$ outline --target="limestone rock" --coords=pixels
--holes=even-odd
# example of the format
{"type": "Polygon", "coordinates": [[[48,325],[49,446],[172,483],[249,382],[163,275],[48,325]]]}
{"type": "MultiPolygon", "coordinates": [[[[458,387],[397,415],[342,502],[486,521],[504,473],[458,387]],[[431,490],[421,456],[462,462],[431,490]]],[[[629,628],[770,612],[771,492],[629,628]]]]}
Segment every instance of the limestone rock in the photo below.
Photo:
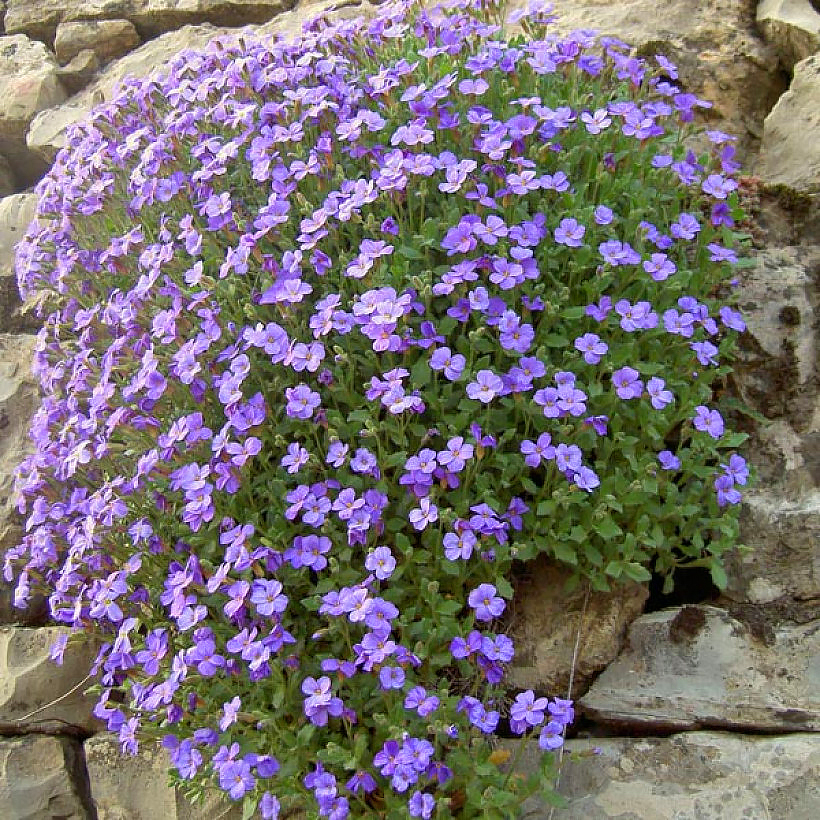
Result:
{"type": "MultiPolygon", "coordinates": [[[[617,36],[636,49],[642,57],[662,53],[678,65],[680,77],[676,82],[682,89],[714,103],[714,107],[705,113],[710,125],[738,136],[741,155],[755,148],[761,135],[763,119],[785,88],[784,79],[777,74],[778,59],[774,49],[761,41],[756,30],[752,5],[746,0],[678,0],[660,3],[655,0],[555,0],[556,31],[565,32],[575,29],[592,29],[604,34],[617,36]]],[[[512,0],[511,8],[524,6],[529,0],[512,0]]]]}
{"type": "Polygon", "coordinates": [[[28,185],[40,178],[46,169],[45,163],[28,151],[25,139],[27,129],[36,114],[59,104],[65,100],[66,93],[57,76],[58,65],[53,56],[42,43],[36,42],[21,34],[0,37],[0,154],[4,154],[14,168],[18,183],[28,185]]]}
{"type": "Polygon", "coordinates": [[[741,340],[741,355],[736,367],[737,378],[745,400],[768,418],[786,417],[798,428],[805,427],[816,405],[818,354],[815,326],[817,318],[817,298],[813,270],[817,263],[816,254],[797,247],[769,248],[755,255],[755,266],[744,271],[737,296],[747,327],[747,332],[741,340]]]}
{"type": "Polygon", "coordinates": [[[0,740],[0,816],[12,820],[87,820],[89,806],[84,780],[81,751],[77,741],[65,738],[28,735],[0,740]]]}
{"type": "Polygon", "coordinates": [[[0,197],[5,197],[15,192],[16,188],[16,184],[13,172],[7,160],[4,156],[0,155],[0,197]]]}
{"type": "Polygon", "coordinates": [[[86,87],[99,69],[100,63],[96,53],[91,49],[84,49],[77,54],[65,65],[58,70],[58,75],[62,84],[70,94],[74,94],[86,87]]]}
{"type": "Polygon", "coordinates": [[[123,19],[132,22],[143,37],[150,38],[189,24],[209,23],[234,27],[264,22],[295,5],[295,0],[85,0],[81,2],[66,2],[62,0],[9,0],[5,22],[7,33],[23,33],[50,44],[60,23],[75,21],[93,21],[123,19]]]}
{"type": "Polygon", "coordinates": [[[644,615],[631,625],[625,650],[601,675],[580,702],[584,714],[596,720],[646,732],[657,730],[688,730],[700,728],[730,728],[740,731],[820,731],[820,668],[815,661],[820,653],[820,621],[797,625],[784,624],[774,629],[769,646],[760,641],[740,622],[718,608],[689,606],[644,615]]]}
{"type": "Polygon", "coordinates": [[[361,16],[366,17],[371,15],[378,9],[366,0],[310,0],[305,2],[301,2],[289,11],[284,12],[257,28],[258,36],[279,35],[286,37],[297,37],[301,32],[304,24],[320,16],[326,16],[331,20],[349,19],[361,16]]]}
{"type": "Polygon", "coordinates": [[[795,63],[808,57],[820,50],[820,13],[812,7],[808,0],[761,0],[758,4],[756,17],[758,26],[765,40],[775,47],[785,68],[790,71],[795,63]]]}
{"type": "Polygon", "coordinates": [[[62,666],[56,665],[50,658],[50,649],[56,639],[64,630],[59,627],[30,628],[11,626],[0,627],[0,734],[34,732],[75,734],[92,732],[100,729],[101,725],[92,715],[94,700],[84,696],[82,691],[91,684],[84,681],[96,656],[96,650],[89,642],[71,641],[66,649],[62,666]]]}
{"type": "MultiPolygon", "coordinates": [[[[19,543],[22,533],[16,510],[12,504],[13,471],[30,447],[27,436],[29,423],[38,403],[37,392],[31,372],[31,359],[35,339],[31,336],[2,334],[0,338],[0,553],[19,543]]],[[[45,624],[48,614],[47,601],[37,594],[24,610],[13,607],[13,586],[0,578],[0,623],[20,623],[33,626],[45,624]]]]}
{"type": "Polygon", "coordinates": [[[793,500],[761,487],[745,494],[741,518],[741,542],[750,548],[750,552],[732,556],[727,562],[728,588],[726,592],[732,599],[754,603],[767,603],[786,597],[805,601],[820,596],[820,489],[809,489],[793,500]]]}
{"type": "Polygon", "coordinates": [[[127,76],[141,77],[162,70],[165,64],[180,52],[186,49],[203,48],[211,39],[225,33],[224,29],[204,25],[200,26],[187,26],[154,39],[107,66],[92,83],[65,103],[35,117],[28,131],[27,144],[31,150],[50,163],[64,143],[65,130],[71,124],[85,118],[96,105],[113,97],[120,82],[127,76]]]}
{"type": "MultiPolygon", "coordinates": [[[[566,750],[581,756],[564,764],[559,792],[568,800],[568,806],[555,814],[563,820],[728,820],[768,818],[775,820],[812,820],[820,815],[820,735],[799,733],[776,737],[766,737],[715,732],[685,732],[665,738],[598,738],[567,741],[566,750]]],[[[532,800],[525,804],[525,820],[546,820],[550,815],[549,809],[532,800]]],[[[536,771],[535,754],[524,755],[523,771],[536,771]]]]}
{"type": "Polygon", "coordinates": [[[796,64],[792,81],[788,91],[782,95],[765,120],[763,138],[757,172],[768,183],[786,185],[803,194],[820,194],[820,55],[814,55],[796,64]]]}
{"type": "Polygon", "coordinates": [[[16,332],[39,325],[33,317],[21,315],[20,310],[21,304],[14,271],[14,248],[21,238],[34,215],[37,197],[33,194],[17,194],[0,199],[0,330],[7,332],[16,332]]]}
{"type": "Polygon", "coordinates": [[[218,820],[238,820],[242,816],[240,805],[233,804],[216,792],[209,793],[202,801],[193,804],[168,785],[166,776],[169,766],[168,754],[159,746],[141,745],[137,756],[121,756],[118,739],[108,732],[94,736],[85,742],[84,748],[92,798],[95,805],[98,820],[218,820]]]}
{"type": "Polygon", "coordinates": [[[132,23],[127,20],[105,20],[103,21],[81,21],[60,23],[57,28],[54,46],[57,58],[61,64],[65,64],[85,49],[92,49],[102,63],[114,58],[122,56],[140,45],[140,38],[132,23]]]}
{"type": "MultiPolygon", "coordinates": [[[[519,584],[516,593],[514,622],[510,634],[516,649],[515,659],[505,678],[512,687],[566,695],[585,591],[580,587],[572,593],[564,593],[563,588],[569,572],[539,559],[527,568],[527,579],[519,584]]],[[[607,666],[619,652],[628,626],[642,611],[649,592],[645,585],[632,584],[615,588],[609,593],[591,592],[582,627],[573,685],[573,697],[585,691],[593,676],[607,666]]]]}

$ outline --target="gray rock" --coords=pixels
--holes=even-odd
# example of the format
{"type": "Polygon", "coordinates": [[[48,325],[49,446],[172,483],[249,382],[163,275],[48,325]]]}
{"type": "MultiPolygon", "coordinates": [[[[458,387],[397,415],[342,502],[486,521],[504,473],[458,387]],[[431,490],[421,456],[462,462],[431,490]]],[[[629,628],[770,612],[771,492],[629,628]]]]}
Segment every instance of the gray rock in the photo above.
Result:
{"type": "Polygon", "coordinates": [[[65,631],[59,627],[29,628],[3,625],[0,629],[0,734],[31,732],[74,734],[85,734],[101,729],[101,724],[92,715],[94,699],[84,696],[83,692],[90,684],[86,679],[96,654],[96,649],[77,635],[66,649],[63,663],[60,667],[50,659],[50,649],[57,637],[65,631]]]}
{"type": "MultiPolygon", "coordinates": [[[[505,679],[510,686],[563,695],[567,692],[573,655],[585,593],[581,586],[570,594],[563,591],[569,572],[539,559],[527,567],[526,574],[516,589],[513,623],[509,633],[515,644],[516,654],[505,679]]],[[[573,697],[586,690],[592,678],[612,661],[621,649],[628,625],[642,612],[648,593],[645,585],[631,584],[617,587],[608,593],[594,592],[590,594],[581,631],[573,685],[573,697]]]]}
{"type": "Polygon", "coordinates": [[[95,736],[85,742],[84,749],[92,797],[96,810],[97,820],[200,820],[238,820],[242,815],[240,806],[225,799],[217,792],[208,793],[203,800],[192,804],[173,788],[167,785],[168,755],[160,746],[142,744],[136,756],[122,756],[117,738],[107,732],[95,736]]]}
{"type": "Polygon", "coordinates": [[[730,728],[740,731],[820,731],[820,666],[815,662],[820,653],[820,621],[797,625],[784,624],[774,629],[769,645],[756,638],[743,624],[718,608],[690,606],[643,615],[631,625],[624,652],[603,672],[580,702],[584,714],[592,719],[646,733],[658,730],[689,730],[701,728],[730,728]]]}
{"type": "Polygon", "coordinates": [[[134,23],[142,37],[149,38],[189,24],[209,23],[234,27],[264,22],[295,5],[295,0],[82,0],[9,0],[5,22],[7,33],[25,33],[34,38],[50,44],[54,39],[58,24],[65,22],[87,20],[97,21],[102,20],[124,19],[134,23]]]}
{"type": "Polygon", "coordinates": [[[792,81],[788,91],[782,95],[766,118],[757,172],[768,183],[786,185],[803,194],[820,194],[820,55],[815,55],[796,64],[792,81]]]}
{"type": "Polygon", "coordinates": [[[744,400],[768,418],[786,417],[797,429],[805,428],[817,402],[817,374],[818,352],[815,330],[817,297],[813,269],[817,262],[817,254],[795,247],[765,249],[755,255],[755,266],[743,271],[737,297],[747,325],[747,332],[741,340],[741,354],[736,367],[737,378],[744,400]]]}
{"type": "Polygon", "coordinates": [[[743,502],[741,521],[741,541],[750,551],[731,556],[727,563],[728,588],[726,592],[734,600],[756,603],[767,603],[784,598],[804,600],[820,597],[820,489],[807,489],[793,500],[761,487],[746,493],[743,502]]]}
{"type": "MultiPolygon", "coordinates": [[[[30,420],[38,403],[37,391],[31,371],[31,359],[35,339],[31,336],[2,334],[0,338],[0,553],[19,543],[22,533],[19,517],[13,504],[13,471],[30,448],[27,435],[30,420]]],[[[47,620],[48,612],[47,601],[40,595],[33,596],[30,605],[23,609],[13,607],[13,586],[0,578],[0,623],[19,623],[31,626],[42,625],[47,620]]]]}
{"type": "Polygon", "coordinates": [[[85,49],[77,54],[65,65],[58,70],[58,75],[62,84],[70,94],[76,94],[90,83],[99,68],[100,63],[96,53],[91,49],[85,49]]]}
{"type": "Polygon", "coordinates": [[[28,185],[40,178],[46,169],[45,163],[38,157],[30,153],[26,145],[26,133],[31,122],[37,113],[58,105],[66,99],[66,92],[60,83],[57,73],[58,65],[53,56],[42,43],[36,42],[21,34],[0,37],[0,153],[6,157],[14,168],[18,184],[28,185]]]}
{"type": "Polygon", "coordinates": [[[16,191],[16,183],[14,175],[8,160],[4,156],[0,155],[0,197],[8,196],[16,191]]]}
{"type": "Polygon", "coordinates": [[[28,225],[34,215],[37,197],[33,194],[17,194],[0,199],[0,330],[7,332],[15,332],[32,323],[30,317],[23,317],[20,313],[20,299],[14,274],[14,248],[23,236],[28,225]]]}
{"type": "Polygon", "coordinates": [[[91,49],[103,63],[127,53],[140,45],[140,38],[132,23],[127,20],[105,20],[103,21],[89,21],[63,22],[58,25],[54,43],[54,47],[57,58],[61,64],[67,63],[84,50],[91,49]]]}
{"type": "Polygon", "coordinates": [[[67,738],[36,736],[31,735],[0,740],[0,815],[8,820],[86,820],[89,816],[89,802],[84,786],[84,775],[81,751],[78,742],[67,738]]]}
{"type": "MultiPolygon", "coordinates": [[[[713,732],[685,732],[666,738],[598,738],[567,741],[566,750],[574,755],[570,760],[565,755],[559,792],[568,800],[568,806],[555,812],[556,820],[704,820],[814,820],[820,816],[820,735],[798,733],[775,737],[769,737],[713,732]]],[[[547,820],[551,811],[533,799],[525,803],[525,820],[547,820]]],[[[538,761],[533,753],[525,755],[521,769],[535,772],[538,761]]]]}
{"type": "Polygon", "coordinates": [[[795,63],[808,57],[820,50],[820,13],[812,7],[808,0],[761,0],[758,4],[756,18],[758,26],[765,40],[775,47],[785,68],[790,71],[795,63]]]}

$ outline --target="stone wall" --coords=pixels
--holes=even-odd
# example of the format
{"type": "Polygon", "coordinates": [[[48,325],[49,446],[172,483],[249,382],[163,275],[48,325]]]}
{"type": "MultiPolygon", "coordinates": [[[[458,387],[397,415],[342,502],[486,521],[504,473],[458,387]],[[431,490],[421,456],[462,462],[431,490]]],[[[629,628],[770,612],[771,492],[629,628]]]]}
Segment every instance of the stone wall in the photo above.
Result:
{"type": "MultiPolygon", "coordinates": [[[[682,88],[714,101],[708,123],[737,135],[747,177],[744,184],[753,208],[754,267],[744,274],[739,294],[748,327],[732,388],[766,421],[736,420],[753,434],[748,452],[760,479],[743,503],[743,540],[752,550],[731,557],[728,588],[722,597],[679,579],[684,597],[665,601],[641,586],[591,597],[584,614],[583,595],[561,597],[561,572],[540,563],[520,583],[515,630],[519,654],[513,682],[554,695],[566,692],[575,638],[580,635],[574,694],[579,697],[579,736],[566,745],[581,756],[562,772],[561,789],[568,800],[567,820],[761,818],[820,818],[820,434],[818,391],[818,313],[820,270],[820,2],[807,0],[555,0],[561,28],[595,28],[633,43],[640,54],[666,53],[680,66],[682,88]]],[[[30,188],[51,164],[68,126],[110,95],[121,77],[155,70],[181,49],[203,44],[230,26],[252,25],[260,33],[293,32],[319,11],[352,16],[374,8],[353,0],[296,3],[284,0],[0,0],[0,548],[14,544],[21,530],[11,499],[12,470],[27,446],[26,425],[36,405],[36,389],[28,370],[36,323],[21,311],[12,272],[13,247],[34,211],[30,188]]],[[[82,694],[93,647],[73,647],[60,668],[47,657],[57,628],[48,624],[46,602],[35,599],[27,610],[14,610],[11,591],[0,583],[0,817],[10,820],[161,820],[239,817],[236,809],[215,796],[194,808],[166,785],[162,750],[142,749],[135,758],[120,758],[117,743],[103,734],[82,694]]],[[[545,819],[551,812],[534,803],[526,816],[545,819]]]]}

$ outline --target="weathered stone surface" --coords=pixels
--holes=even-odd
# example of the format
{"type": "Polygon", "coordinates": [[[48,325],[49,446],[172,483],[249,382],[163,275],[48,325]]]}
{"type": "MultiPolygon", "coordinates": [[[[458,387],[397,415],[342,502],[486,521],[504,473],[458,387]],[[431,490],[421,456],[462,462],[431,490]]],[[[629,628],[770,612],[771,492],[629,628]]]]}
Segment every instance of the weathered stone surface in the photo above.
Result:
{"type": "Polygon", "coordinates": [[[815,662],[820,653],[820,621],[797,625],[781,625],[775,629],[769,646],[760,641],[740,622],[716,607],[690,606],[643,615],[630,626],[626,650],[603,672],[580,702],[583,712],[591,718],[648,732],[661,729],[731,728],[742,731],[820,731],[820,666],[815,662]]]}
{"type": "MultiPolygon", "coordinates": [[[[774,738],[716,732],[685,732],[666,738],[600,738],[567,741],[566,749],[582,757],[565,762],[559,791],[568,801],[568,807],[557,811],[555,817],[564,820],[747,820],[812,820],[820,816],[820,735],[797,733],[774,738]]],[[[551,811],[532,800],[525,804],[524,817],[528,820],[547,820],[551,811]]],[[[529,753],[522,762],[522,771],[534,771],[537,763],[535,755],[529,753]]]]}
{"type": "Polygon", "coordinates": [[[62,666],[57,666],[50,658],[50,649],[55,640],[64,630],[58,627],[28,628],[12,626],[0,627],[0,733],[42,732],[71,734],[97,731],[102,727],[91,713],[94,701],[84,696],[83,691],[90,683],[84,682],[97,651],[89,644],[81,641],[70,642],[66,650],[62,666]]]}
{"type": "Polygon", "coordinates": [[[20,300],[13,268],[14,260],[14,247],[22,237],[28,224],[33,217],[36,204],[36,196],[32,194],[17,194],[0,199],[0,330],[7,332],[15,332],[27,325],[31,327],[31,319],[20,315],[20,300]]]}
{"type": "Polygon", "coordinates": [[[0,197],[5,197],[15,192],[16,186],[14,175],[8,161],[4,156],[0,155],[0,197]]]}
{"type": "Polygon", "coordinates": [[[765,39],[775,47],[785,68],[791,70],[795,63],[808,57],[820,50],[820,13],[813,8],[808,0],[761,0],[758,4],[756,17],[758,26],[765,39]]]}
{"type": "MultiPolygon", "coordinates": [[[[573,656],[585,594],[584,589],[580,587],[571,593],[564,593],[563,588],[569,573],[540,559],[527,569],[527,577],[521,580],[516,591],[514,622],[510,634],[516,646],[515,659],[505,679],[512,687],[529,688],[557,695],[567,693],[573,656]]],[[[616,657],[621,648],[628,625],[641,613],[648,594],[646,585],[630,584],[607,593],[591,592],[581,628],[573,687],[573,697],[586,690],[591,679],[616,657]]]]}
{"type": "Polygon", "coordinates": [[[215,792],[196,804],[192,804],[167,784],[168,755],[161,747],[143,745],[136,756],[122,756],[117,738],[105,732],[87,740],[84,747],[92,798],[95,805],[98,820],[222,820],[238,820],[241,816],[241,808],[215,792]]]}
{"type": "Polygon", "coordinates": [[[741,523],[741,542],[750,548],[750,552],[732,556],[727,563],[728,587],[726,592],[732,599],[757,603],[768,603],[785,597],[806,600],[820,596],[820,488],[806,490],[793,500],[766,489],[755,489],[746,493],[743,503],[741,523]]]}
{"type": "Polygon", "coordinates": [[[100,61],[93,49],[85,49],[76,55],[65,65],[58,70],[58,75],[62,84],[70,94],[75,94],[84,88],[90,83],[100,66],[100,61]]]}
{"type": "Polygon", "coordinates": [[[301,33],[303,25],[317,17],[326,15],[330,20],[335,20],[370,16],[377,10],[377,6],[364,0],[317,0],[312,0],[308,2],[301,2],[291,10],[278,15],[268,22],[257,27],[258,36],[279,35],[287,37],[295,37],[301,33]]]}
{"type": "Polygon", "coordinates": [[[27,129],[36,113],[60,104],[66,99],[66,93],[58,78],[56,60],[43,44],[19,35],[0,37],[0,151],[13,165],[18,184],[27,185],[37,180],[44,172],[46,167],[42,160],[28,151],[25,139],[27,129]]]}
{"type": "Polygon", "coordinates": [[[187,26],[159,37],[144,44],[124,57],[108,65],[93,82],[67,102],[35,117],[28,132],[27,143],[31,151],[51,163],[64,142],[65,129],[71,124],[85,118],[94,106],[113,97],[120,82],[127,76],[141,77],[162,70],[164,65],[178,53],[189,48],[203,48],[211,39],[225,33],[224,29],[204,25],[200,26],[187,26]]]}
{"type": "Polygon", "coordinates": [[[818,296],[814,270],[817,263],[817,252],[796,247],[783,247],[761,251],[755,257],[755,266],[744,271],[737,297],[747,325],[747,333],[741,341],[741,357],[736,367],[738,380],[745,399],[768,418],[787,417],[797,429],[805,428],[817,403],[818,350],[815,329],[818,296]]]}
{"type": "Polygon", "coordinates": [[[815,55],[795,64],[793,80],[788,90],[781,96],[766,118],[757,172],[766,182],[787,185],[800,192],[813,195],[820,193],[820,55],[815,55]]]}
{"type": "MultiPolygon", "coordinates": [[[[29,421],[38,403],[36,387],[31,372],[31,358],[35,339],[31,336],[2,334],[0,338],[0,553],[19,542],[22,532],[17,513],[12,503],[13,471],[29,448],[27,434],[29,421]]],[[[0,623],[19,623],[32,626],[41,625],[46,621],[48,612],[47,603],[41,595],[33,596],[31,603],[24,610],[13,607],[13,585],[7,584],[0,576],[0,623]]]]}
{"type": "Polygon", "coordinates": [[[79,743],[70,738],[29,736],[0,740],[0,816],[9,820],[86,820],[89,816],[88,796],[84,786],[85,777],[79,743]]]}
{"type": "MultiPolygon", "coordinates": [[[[711,125],[738,136],[741,155],[755,148],[762,132],[763,119],[785,88],[785,79],[777,75],[778,58],[774,49],[761,41],[755,27],[754,5],[746,0],[679,0],[662,4],[652,0],[554,0],[557,30],[593,29],[605,34],[617,36],[636,48],[642,57],[663,53],[679,66],[680,78],[675,82],[683,89],[715,104],[706,114],[711,125]]],[[[523,6],[527,0],[513,0],[513,6],[523,6]]]]}
{"type": "Polygon", "coordinates": [[[65,64],[85,49],[91,49],[102,63],[125,54],[140,45],[140,38],[132,23],[127,20],[105,20],[102,21],[61,22],[57,28],[54,44],[55,53],[60,63],[65,64]]]}
{"type": "Polygon", "coordinates": [[[67,3],[63,0],[9,0],[5,23],[8,33],[22,32],[48,43],[53,42],[58,24],[69,21],[126,19],[135,24],[141,35],[147,38],[190,24],[209,23],[234,27],[264,22],[295,5],[295,0],[92,0],[79,3],[67,3]]]}

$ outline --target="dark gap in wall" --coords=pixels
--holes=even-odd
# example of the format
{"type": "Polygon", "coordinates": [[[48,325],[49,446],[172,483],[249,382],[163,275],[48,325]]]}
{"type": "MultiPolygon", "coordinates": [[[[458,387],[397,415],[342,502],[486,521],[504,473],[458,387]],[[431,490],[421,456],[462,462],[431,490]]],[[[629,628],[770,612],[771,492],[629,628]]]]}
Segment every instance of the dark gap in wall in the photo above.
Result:
{"type": "Polygon", "coordinates": [[[664,577],[654,572],[649,584],[650,593],[645,605],[644,612],[649,613],[672,607],[676,607],[691,604],[708,603],[716,601],[720,594],[720,590],[715,586],[707,569],[699,567],[684,569],[679,569],[673,574],[674,582],[674,589],[669,593],[663,593],[664,577]]]}

